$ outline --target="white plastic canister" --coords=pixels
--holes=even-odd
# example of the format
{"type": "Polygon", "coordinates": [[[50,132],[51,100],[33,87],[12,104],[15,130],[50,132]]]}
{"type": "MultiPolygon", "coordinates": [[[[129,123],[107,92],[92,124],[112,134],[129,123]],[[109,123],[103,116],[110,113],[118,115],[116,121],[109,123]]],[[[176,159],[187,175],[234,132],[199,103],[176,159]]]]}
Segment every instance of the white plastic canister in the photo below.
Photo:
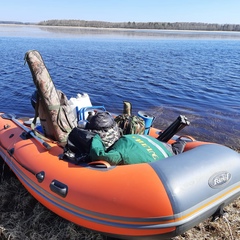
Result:
{"type": "MultiPolygon", "coordinates": [[[[73,97],[68,100],[70,101],[68,101],[77,119],[78,115],[78,112],[81,108],[86,107],[91,107],[92,105],[91,101],[90,100],[89,95],[86,93],[78,93],[76,97],[77,98],[73,98],[73,97]]],[[[85,119],[87,118],[88,114],[89,113],[85,113],[85,119]]]]}

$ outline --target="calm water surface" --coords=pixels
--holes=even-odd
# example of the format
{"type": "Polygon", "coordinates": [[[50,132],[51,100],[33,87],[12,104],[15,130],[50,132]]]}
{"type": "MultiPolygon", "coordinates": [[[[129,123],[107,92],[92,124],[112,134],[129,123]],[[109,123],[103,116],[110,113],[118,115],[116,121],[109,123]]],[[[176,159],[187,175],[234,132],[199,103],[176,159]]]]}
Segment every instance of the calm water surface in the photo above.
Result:
{"type": "Polygon", "coordinates": [[[24,55],[28,50],[35,49],[41,53],[46,65],[57,88],[61,89],[70,98],[80,92],[88,92],[94,105],[104,104],[109,111],[122,112],[123,100],[128,100],[132,102],[134,114],[143,109],[156,117],[154,125],[164,129],[181,114],[187,116],[192,124],[183,130],[181,134],[190,134],[199,139],[217,142],[240,148],[240,107],[239,103],[240,67],[238,62],[240,58],[240,33],[185,32],[169,31],[133,31],[103,30],[74,28],[53,28],[29,26],[0,26],[0,55],[1,59],[0,78],[0,111],[15,113],[19,116],[33,116],[34,112],[30,103],[30,97],[35,88],[28,65],[24,65],[24,55]]]}

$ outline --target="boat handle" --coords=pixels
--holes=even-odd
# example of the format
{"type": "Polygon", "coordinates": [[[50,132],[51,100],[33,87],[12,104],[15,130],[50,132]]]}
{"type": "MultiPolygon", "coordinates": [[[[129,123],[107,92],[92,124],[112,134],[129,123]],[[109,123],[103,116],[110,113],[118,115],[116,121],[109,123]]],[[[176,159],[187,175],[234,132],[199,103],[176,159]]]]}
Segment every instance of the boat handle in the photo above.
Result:
{"type": "Polygon", "coordinates": [[[68,192],[68,186],[57,180],[53,180],[50,185],[50,187],[51,191],[52,191],[57,194],[61,196],[62,197],[66,197],[68,192]]]}
{"type": "Polygon", "coordinates": [[[196,139],[195,139],[191,136],[187,135],[183,135],[179,137],[178,138],[178,139],[185,138],[186,138],[192,141],[196,141],[196,139]]]}
{"type": "Polygon", "coordinates": [[[101,160],[97,161],[95,161],[88,163],[89,166],[99,168],[110,168],[111,166],[108,162],[101,160]]]}

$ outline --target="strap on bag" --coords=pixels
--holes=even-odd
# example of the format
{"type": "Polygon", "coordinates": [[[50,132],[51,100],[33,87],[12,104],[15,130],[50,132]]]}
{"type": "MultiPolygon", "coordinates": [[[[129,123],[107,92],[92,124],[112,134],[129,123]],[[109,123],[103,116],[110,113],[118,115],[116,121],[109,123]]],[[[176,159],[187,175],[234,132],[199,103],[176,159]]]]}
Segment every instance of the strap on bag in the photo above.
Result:
{"type": "Polygon", "coordinates": [[[39,99],[39,95],[37,92],[37,96],[35,108],[35,115],[33,120],[31,124],[31,128],[35,135],[43,140],[48,142],[57,143],[57,142],[50,139],[44,136],[37,131],[36,130],[36,125],[37,119],[39,115],[38,111],[39,105],[40,100],[39,102],[40,97],[39,99]]]}

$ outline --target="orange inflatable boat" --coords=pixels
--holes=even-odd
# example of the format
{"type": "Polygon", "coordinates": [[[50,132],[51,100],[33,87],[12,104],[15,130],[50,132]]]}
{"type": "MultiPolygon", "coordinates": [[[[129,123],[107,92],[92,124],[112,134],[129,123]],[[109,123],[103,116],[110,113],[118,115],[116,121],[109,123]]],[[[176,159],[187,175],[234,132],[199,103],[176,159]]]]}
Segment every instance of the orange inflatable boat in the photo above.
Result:
{"type": "MultiPolygon", "coordinates": [[[[17,119],[13,114],[1,113],[0,118],[0,156],[11,169],[24,186],[39,202],[58,215],[70,221],[87,228],[122,239],[163,239],[176,236],[186,231],[210,216],[221,214],[224,206],[240,196],[240,154],[222,145],[197,141],[188,136],[183,138],[187,143],[183,153],[149,163],[112,166],[103,161],[75,164],[61,159],[63,148],[55,142],[51,141],[47,142],[35,134],[21,119],[17,119]]],[[[45,99],[44,106],[46,119],[52,121],[50,127],[51,132],[48,137],[53,136],[58,143],[62,143],[68,137],[69,127],[76,125],[71,122],[65,121],[66,129],[60,127],[58,116],[63,109],[61,102],[57,95],[52,96],[56,91],[40,55],[37,51],[29,51],[26,55],[26,59],[30,67],[36,87],[40,93],[40,98],[45,99]]],[[[151,128],[144,132],[156,138],[161,130],[151,128]]],[[[174,142],[177,136],[169,140],[162,131],[161,135],[165,141],[174,142]]],[[[85,112],[79,112],[84,116],[85,112]]]]}
{"type": "MultiPolygon", "coordinates": [[[[130,165],[112,166],[102,161],[95,162],[88,164],[84,163],[77,165],[62,160],[58,157],[63,153],[63,148],[54,143],[47,143],[35,136],[31,130],[20,120],[10,114],[0,114],[0,155],[28,191],[40,202],[49,209],[65,219],[87,228],[109,235],[124,239],[165,239],[181,234],[212,215],[221,214],[222,208],[240,195],[240,154],[224,146],[195,141],[186,137],[187,144],[184,153],[159,161],[130,165]]],[[[159,130],[151,128],[149,134],[156,137],[159,130]]]]}

